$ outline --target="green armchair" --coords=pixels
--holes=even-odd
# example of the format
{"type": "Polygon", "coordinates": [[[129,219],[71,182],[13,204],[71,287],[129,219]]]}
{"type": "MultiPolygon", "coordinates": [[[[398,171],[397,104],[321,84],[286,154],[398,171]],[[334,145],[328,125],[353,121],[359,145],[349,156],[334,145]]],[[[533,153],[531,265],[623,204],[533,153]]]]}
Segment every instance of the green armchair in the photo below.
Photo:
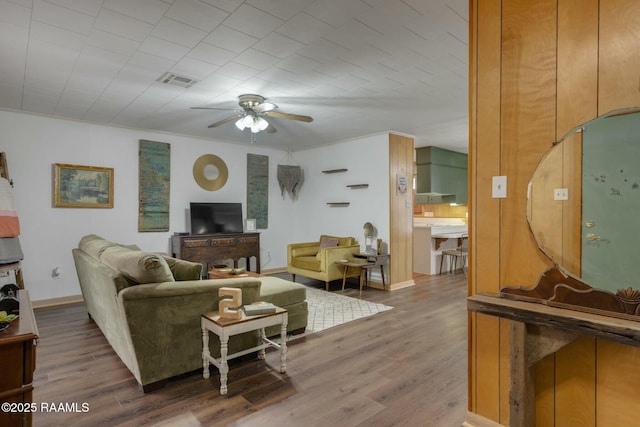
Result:
{"type": "MultiPolygon", "coordinates": [[[[292,279],[295,283],[296,275],[298,275],[324,281],[326,286],[326,290],[329,291],[329,282],[343,278],[344,272],[344,267],[336,262],[345,259],[352,259],[354,254],[357,254],[360,250],[360,246],[353,237],[338,237],[325,235],[321,235],[319,241],[311,242],[289,244],[287,248],[287,258],[288,272],[292,274],[292,279]]],[[[348,277],[357,276],[360,274],[358,269],[350,269],[346,272],[348,277]]]]}

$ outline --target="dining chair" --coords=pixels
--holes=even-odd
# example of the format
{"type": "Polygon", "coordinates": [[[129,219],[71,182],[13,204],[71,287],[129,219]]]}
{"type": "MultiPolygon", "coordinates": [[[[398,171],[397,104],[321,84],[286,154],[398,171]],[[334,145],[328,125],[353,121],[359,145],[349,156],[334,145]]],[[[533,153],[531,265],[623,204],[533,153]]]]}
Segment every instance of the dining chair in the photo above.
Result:
{"type": "Polygon", "coordinates": [[[441,258],[440,269],[439,274],[442,274],[443,263],[445,256],[448,257],[449,273],[457,271],[458,259],[462,260],[462,267],[463,273],[467,276],[466,266],[468,254],[468,234],[462,234],[460,239],[460,243],[458,247],[454,249],[443,250],[441,254],[441,258]]]}

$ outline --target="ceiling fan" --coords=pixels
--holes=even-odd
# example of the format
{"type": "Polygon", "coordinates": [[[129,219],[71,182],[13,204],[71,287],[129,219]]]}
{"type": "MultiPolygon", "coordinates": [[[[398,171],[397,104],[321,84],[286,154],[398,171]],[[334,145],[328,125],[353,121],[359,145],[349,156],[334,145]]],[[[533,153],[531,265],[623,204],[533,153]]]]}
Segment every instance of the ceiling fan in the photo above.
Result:
{"type": "MultiPolygon", "coordinates": [[[[244,94],[239,96],[239,105],[242,109],[235,109],[238,113],[209,125],[210,129],[234,121],[237,128],[243,130],[248,127],[252,133],[257,133],[264,130],[269,133],[273,133],[278,130],[264,118],[266,116],[271,118],[286,119],[307,122],[312,122],[313,118],[309,116],[286,113],[274,111],[278,106],[270,102],[266,102],[266,98],[260,95],[252,94],[244,94]]],[[[190,107],[194,109],[231,110],[229,109],[210,107],[190,107]]]]}

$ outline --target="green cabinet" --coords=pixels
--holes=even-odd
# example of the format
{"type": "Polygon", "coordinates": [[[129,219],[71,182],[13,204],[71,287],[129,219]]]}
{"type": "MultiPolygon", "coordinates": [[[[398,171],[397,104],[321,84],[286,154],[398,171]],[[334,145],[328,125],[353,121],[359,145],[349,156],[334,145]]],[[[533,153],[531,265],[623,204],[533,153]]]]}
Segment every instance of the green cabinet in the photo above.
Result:
{"type": "Polygon", "coordinates": [[[416,191],[418,195],[415,203],[432,203],[438,200],[442,203],[466,203],[468,198],[468,155],[436,147],[422,147],[416,149],[416,191]]]}

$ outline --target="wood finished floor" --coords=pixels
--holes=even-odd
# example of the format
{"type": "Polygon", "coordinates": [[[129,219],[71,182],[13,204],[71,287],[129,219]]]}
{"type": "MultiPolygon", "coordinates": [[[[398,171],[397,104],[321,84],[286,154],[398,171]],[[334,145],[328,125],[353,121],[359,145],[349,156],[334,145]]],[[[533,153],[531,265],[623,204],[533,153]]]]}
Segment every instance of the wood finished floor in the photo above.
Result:
{"type": "MultiPolygon", "coordinates": [[[[467,343],[466,280],[463,274],[436,276],[415,275],[417,286],[392,292],[368,289],[363,292],[362,299],[394,306],[392,310],[332,328],[291,342],[288,347],[287,375],[278,374],[278,352],[268,352],[266,361],[256,360],[237,361],[230,366],[228,396],[219,396],[219,377],[212,366],[211,378],[204,380],[199,372],[172,380],[162,389],[143,395],[133,378],[80,304],[35,311],[40,334],[34,384],[34,402],[73,402],[90,404],[87,413],[35,413],[34,426],[261,426],[350,427],[363,426],[460,426],[464,419],[467,407],[467,343]]],[[[354,283],[344,294],[357,298],[358,294],[354,283]]],[[[303,282],[322,288],[325,284],[299,278],[303,282]]],[[[335,282],[331,289],[339,289],[335,282]]]]}

